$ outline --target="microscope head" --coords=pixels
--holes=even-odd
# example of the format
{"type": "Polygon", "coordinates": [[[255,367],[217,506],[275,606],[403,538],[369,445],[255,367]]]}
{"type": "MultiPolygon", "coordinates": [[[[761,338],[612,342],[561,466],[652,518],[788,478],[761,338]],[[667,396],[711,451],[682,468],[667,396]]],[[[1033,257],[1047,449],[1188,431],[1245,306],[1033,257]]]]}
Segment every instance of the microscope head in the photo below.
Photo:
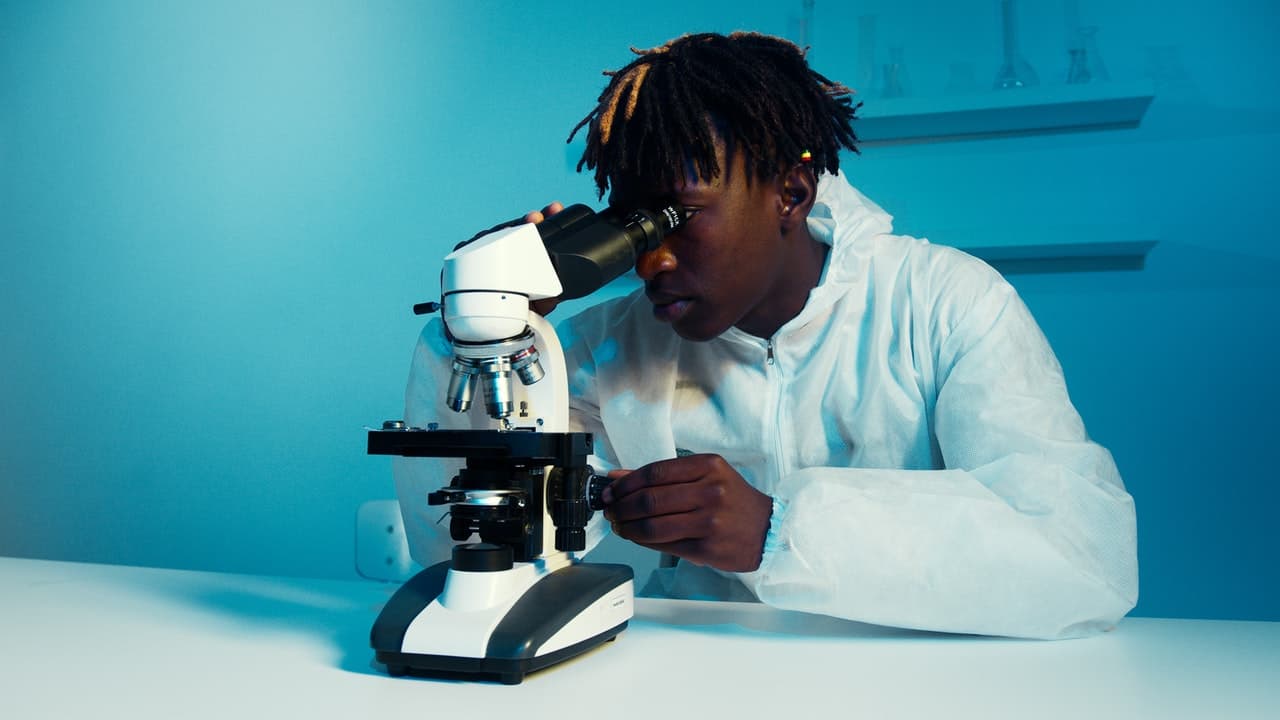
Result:
{"type": "Polygon", "coordinates": [[[514,409],[511,376],[513,370],[525,386],[537,383],[544,375],[534,333],[530,327],[530,301],[548,298],[574,299],[588,295],[634,267],[639,256],[659,246],[665,236],[681,227],[687,217],[683,208],[673,204],[654,210],[643,209],[624,215],[610,211],[597,213],[584,205],[573,205],[540,223],[505,226],[462,245],[445,258],[442,274],[442,315],[455,358],[445,403],[456,413],[469,410],[477,383],[481,386],[488,416],[503,421],[514,409]]]}

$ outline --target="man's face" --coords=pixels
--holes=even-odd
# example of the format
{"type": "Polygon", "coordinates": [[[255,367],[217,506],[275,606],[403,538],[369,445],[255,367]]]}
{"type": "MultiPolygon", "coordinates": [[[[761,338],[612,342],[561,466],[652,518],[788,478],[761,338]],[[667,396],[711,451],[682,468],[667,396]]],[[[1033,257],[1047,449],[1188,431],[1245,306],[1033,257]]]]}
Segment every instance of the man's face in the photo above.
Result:
{"type": "Polygon", "coordinates": [[[682,338],[697,341],[710,340],[734,326],[759,337],[769,337],[801,308],[812,286],[796,279],[791,267],[797,262],[794,238],[784,237],[783,211],[787,206],[781,179],[754,179],[748,183],[742,152],[734,152],[726,163],[722,147],[717,156],[722,173],[710,182],[693,177],[669,191],[645,187],[643,182],[615,181],[609,204],[623,210],[660,205],[674,200],[688,209],[686,225],[666,237],[660,247],[640,257],[636,271],[643,280],[656,318],[670,324],[682,338]]]}

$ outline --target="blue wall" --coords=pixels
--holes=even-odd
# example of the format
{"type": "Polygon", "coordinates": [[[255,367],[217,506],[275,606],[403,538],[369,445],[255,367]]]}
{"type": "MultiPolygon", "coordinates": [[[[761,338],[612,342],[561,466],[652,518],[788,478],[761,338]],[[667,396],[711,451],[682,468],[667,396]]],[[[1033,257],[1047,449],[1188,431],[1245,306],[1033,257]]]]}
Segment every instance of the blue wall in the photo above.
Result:
{"type": "MultiPolygon", "coordinates": [[[[458,238],[551,199],[592,200],[591,182],[570,172],[564,138],[603,86],[599,71],[626,63],[628,45],[649,46],[686,31],[747,29],[794,35],[802,4],[655,1],[636,8],[595,3],[269,2],[0,2],[0,308],[4,321],[0,395],[0,554],[282,574],[352,576],[352,519],[360,501],[393,495],[387,461],[364,456],[362,426],[399,414],[405,370],[419,323],[407,307],[435,294],[439,258],[458,238]]],[[[1035,235],[1069,226],[1160,239],[1143,271],[1014,276],[1059,353],[1078,404],[1094,436],[1113,450],[1139,507],[1143,589],[1138,614],[1280,619],[1280,581],[1271,516],[1280,499],[1270,455],[1276,424],[1264,413],[1277,405],[1277,213],[1272,186],[1280,130],[1274,36],[1280,25],[1275,2],[1080,2],[1082,21],[1101,25],[1099,43],[1114,79],[1134,80],[1156,71],[1157,98],[1139,130],[868,149],[846,163],[851,179],[898,217],[899,229],[946,243],[950,232],[1035,235]]],[[[998,62],[997,2],[817,2],[810,38],[815,66],[838,79],[855,77],[858,15],[877,13],[877,48],[903,45],[915,95],[941,94],[951,62],[970,62],[984,85],[998,62]]],[[[1065,71],[1063,2],[1022,0],[1022,49],[1048,85],[1065,71]]]]}

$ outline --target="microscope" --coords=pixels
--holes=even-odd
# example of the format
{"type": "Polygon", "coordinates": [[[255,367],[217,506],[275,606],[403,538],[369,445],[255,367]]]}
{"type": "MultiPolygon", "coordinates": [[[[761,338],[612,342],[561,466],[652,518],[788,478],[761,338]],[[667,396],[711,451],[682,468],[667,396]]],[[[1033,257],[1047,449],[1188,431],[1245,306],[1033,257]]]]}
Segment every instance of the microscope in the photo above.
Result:
{"type": "Polygon", "coordinates": [[[506,684],[519,684],[527,673],[554,665],[615,638],[628,624],[634,608],[633,570],[627,565],[583,563],[578,555],[586,549],[586,527],[608,478],[596,475],[587,458],[594,451],[592,434],[568,431],[568,386],[563,351],[552,325],[529,307],[531,301],[549,298],[572,299],[586,296],[633,267],[637,258],[683,224],[686,212],[676,204],[624,214],[575,204],[537,224],[506,224],[461,244],[443,260],[440,301],[414,306],[417,314],[440,312],[453,355],[451,379],[443,400],[449,410],[470,415],[472,430],[409,427],[395,419],[368,431],[368,454],[465,459],[465,467],[445,486],[427,496],[429,505],[448,505],[450,536],[455,543],[450,560],[428,567],[407,581],[387,602],[371,630],[371,645],[391,676],[412,674],[495,678],[506,684]],[[484,404],[484,415],[470,410],[477,397],[484,404]]]}

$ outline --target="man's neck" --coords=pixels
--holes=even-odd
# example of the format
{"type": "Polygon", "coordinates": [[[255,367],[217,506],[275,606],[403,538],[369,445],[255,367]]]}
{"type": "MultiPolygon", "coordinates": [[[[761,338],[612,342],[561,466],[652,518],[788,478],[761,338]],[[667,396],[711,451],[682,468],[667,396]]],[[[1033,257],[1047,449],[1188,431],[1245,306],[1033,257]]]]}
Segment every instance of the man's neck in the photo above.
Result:
{"type": "Polygon", "coordinates": [[[768,307],[769,312],[758,317],[745,318],[735,326],[739,329],[758,338],[770,338],[785,324],[800,314],[808,300],[810,293],[822,279],[830,251],[830,246],[813,238],[806,227],[801,230],[803,236],[797,239],[794,260],[783,271],[788,283],[778,295],[772,298],[768,307]]]}

